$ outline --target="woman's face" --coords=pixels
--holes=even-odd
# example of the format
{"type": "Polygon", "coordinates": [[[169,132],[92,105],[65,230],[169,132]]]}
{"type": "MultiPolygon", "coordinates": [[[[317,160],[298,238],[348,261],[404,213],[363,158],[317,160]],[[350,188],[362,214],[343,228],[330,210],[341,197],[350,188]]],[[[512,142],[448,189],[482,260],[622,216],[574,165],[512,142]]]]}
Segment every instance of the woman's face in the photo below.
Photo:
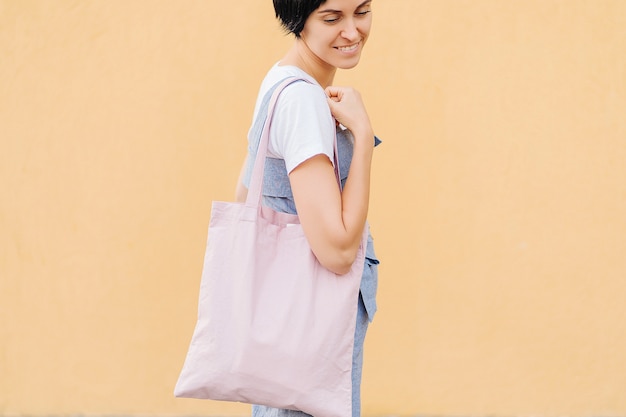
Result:
{"type": "Polygon", "coordinates": [[[330,66],[343,69],[352,68],[358,64],[362,50],[370,31],[372,18],[371,9],[371,0],[327,0],[309,16],[300,35],[301,39],[305,42],[310,50],[320,59],[330,66]]]}

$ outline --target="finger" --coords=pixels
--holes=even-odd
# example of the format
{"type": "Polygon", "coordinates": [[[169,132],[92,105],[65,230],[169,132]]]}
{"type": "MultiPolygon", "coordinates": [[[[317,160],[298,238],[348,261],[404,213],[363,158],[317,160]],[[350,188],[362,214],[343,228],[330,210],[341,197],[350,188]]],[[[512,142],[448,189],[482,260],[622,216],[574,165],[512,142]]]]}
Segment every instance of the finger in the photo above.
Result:
{"type": "Polygon", "coordinates": [[[341,89],[338,87],[330,86],[325,89],[326,94],[329,98],[332,97],[340,97],[341,93],[341,89]]]}

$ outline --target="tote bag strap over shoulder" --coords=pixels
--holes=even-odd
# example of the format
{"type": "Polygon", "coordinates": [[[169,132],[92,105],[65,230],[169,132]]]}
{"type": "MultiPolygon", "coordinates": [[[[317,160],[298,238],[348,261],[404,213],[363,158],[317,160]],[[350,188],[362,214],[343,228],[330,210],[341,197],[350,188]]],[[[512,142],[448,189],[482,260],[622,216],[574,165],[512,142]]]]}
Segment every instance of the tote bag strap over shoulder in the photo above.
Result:
{"type": "MultiPolygon", "coordinates": [[[[265,163],[269,141],[269,134],[275,108],[280,94],[285,88],[294,83],[301,81],[310,83],[312,82],[304,78],[296,77],[289,77],[280,81],[269,90],[262,104],[261,109],[265,107],[263,104],[269,99],[269,103],[267,107],[267,111],[252,171],[247,197],[245,202],[246,206],[258,208],[261,203],[262,187],[265,168],[265,163]]],[[[341,177],[339,169],[337,140],[335,131],[334,140],[334,154],[333,159],[335,175],[339,186],[341,190],[341,177]]],[[[261,113],[256,117],[262,117],[261,113]]]]}

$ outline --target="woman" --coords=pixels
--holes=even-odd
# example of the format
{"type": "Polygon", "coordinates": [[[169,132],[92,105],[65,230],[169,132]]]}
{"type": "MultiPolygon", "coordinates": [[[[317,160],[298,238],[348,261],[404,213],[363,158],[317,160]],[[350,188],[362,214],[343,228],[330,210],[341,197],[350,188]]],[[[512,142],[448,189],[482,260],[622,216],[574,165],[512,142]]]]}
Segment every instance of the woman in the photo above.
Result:
{"type": "MultiPolygon", "coordinates": [[[[274,0],[275,12],[283,27],[295,37],[293,45],[281,60],[270,69],[261,85],[254,114],[255,120],[263,98],[272,87],[285,78],[295,76],[310,80],[292,84],[283,91],[277,103],[272,122],[264,182],[263,203],[279,211],[297,213],[312,250],[322,265],[339,275],[349,271],[358,251],[368,211],[372,154],[376,140],[363,102],[358,92],[350,88],[332,86],[337,68],[350,69],[357,65],[370,32],[372,15],[370,0],[274,0]],[[339,167],[342,174],[343,191],[339,190],[333,164],[335,130],[337,134],[339,167]],[[268,170],[268,163],[275,167],[268,170]]],[[[360,416],[360,389],[363,343],[368,324],[376,312],[377,261],[370,236],[366,253],[366,260],[362,278],[353,356],[353,416],[360,416]]],[[[256,153],[253,135],[249,135],[249,155],[243,168],[237,188],[237,201],[245,201],[254,157],[256,153]]],[[[280,416],[307,416],[301,412],[254,406],[253,417],[280,416]]]]}

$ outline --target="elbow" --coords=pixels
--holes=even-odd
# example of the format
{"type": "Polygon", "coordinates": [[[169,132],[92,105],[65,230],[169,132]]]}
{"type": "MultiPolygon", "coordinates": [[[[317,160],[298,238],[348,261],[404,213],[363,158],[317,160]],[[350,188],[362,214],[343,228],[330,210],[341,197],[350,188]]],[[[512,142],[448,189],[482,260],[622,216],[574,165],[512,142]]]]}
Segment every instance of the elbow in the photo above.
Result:
{"type": "Polygon", "coordinates": [[[338,275],[344,275],[349,273],[355,260],[357,255],[356,251],[350,250],[338,250],[323,259],[318,258],[321,264],[327,269],[338,275]]]}
{"type": "Polygon", "coordinates": [[[245,186],[240,180],[237,184],[235,191],[235,201],[238,202],[245,202],[247,197],[248,190],[245,186]]]}

